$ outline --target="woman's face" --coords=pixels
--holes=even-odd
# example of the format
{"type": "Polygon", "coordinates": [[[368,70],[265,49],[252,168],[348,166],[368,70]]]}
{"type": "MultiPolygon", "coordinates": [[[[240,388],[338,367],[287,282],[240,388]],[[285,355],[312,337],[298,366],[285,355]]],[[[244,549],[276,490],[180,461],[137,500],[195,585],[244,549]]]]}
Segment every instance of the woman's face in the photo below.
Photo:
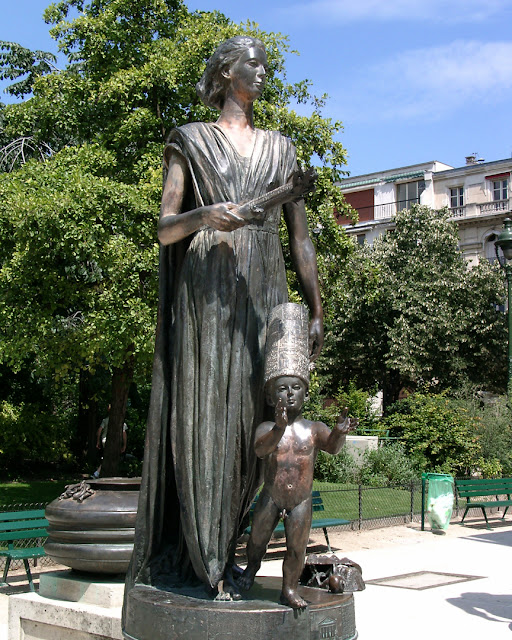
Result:
{"type": "Polygon", "coordinates": [[[265,51],[259,48],[252,47],[245,50],[237,61],[230,67],[229,71],[223,72],[223,75],[231,80],[228,93],[244,100],[254,101],[261,95],[265,83],[267,68],[267,57],[265,51]]]}

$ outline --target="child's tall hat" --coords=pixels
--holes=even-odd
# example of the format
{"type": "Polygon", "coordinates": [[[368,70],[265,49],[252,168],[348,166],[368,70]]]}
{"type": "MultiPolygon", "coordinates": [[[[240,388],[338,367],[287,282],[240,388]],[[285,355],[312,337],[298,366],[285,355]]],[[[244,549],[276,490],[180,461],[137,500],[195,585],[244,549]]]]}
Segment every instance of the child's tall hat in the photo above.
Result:
{"type": "Polygon", "coordinates": [[[295,376],[300,378],[309,386],[309,347],[308,312],[303,305],[292,303],[284,303],[271,310],[268,321],[267,336],[265,354],[264,379],[265,384],[270,380],[283,376],[295,376]]]}

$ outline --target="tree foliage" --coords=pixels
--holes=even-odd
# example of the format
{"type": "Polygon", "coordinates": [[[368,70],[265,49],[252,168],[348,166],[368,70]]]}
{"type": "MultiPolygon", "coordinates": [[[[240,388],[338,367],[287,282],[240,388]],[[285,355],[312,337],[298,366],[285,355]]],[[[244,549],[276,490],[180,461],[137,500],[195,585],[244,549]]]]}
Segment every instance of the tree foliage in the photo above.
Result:
{"type": "Polygon", "coordinates": [[[339,362],[339,377],[354,377],[360,385],[368,387],[376,384],[384,390],[387,403],[395,401],[401,388],[425,385],[439,389],[458,386],[467,381],[490,388],[498,388],[505,383],[505,362],[506,328],[504,314],[498,309],[504,300],[503,278],[498,268],[484,261],[475,266],[469,266],[458,249],[457,225],[449,220],[447,211],[435,211],[423,206],[416,205],[397,214],[395,230],[377,239],[372,247],[360,247],[352,260],[359,260],[359,268],[351,271],[353,286],[349,287],[353,299],[335,325],[336,339],[329,349],[330,360],[339,362]]]}
{"type": "MultiPolygon", "coordinates": [[[[67,62],[62,70],[50,69],[52,60],[43,52],[32,53],[12,43],[4,43],[0,61],[3,77],[22,79],[10,89],[14,95],[28,96],[24,101],[1,109],[3,143],[29,137],[35,147],[50,148],[55,155],[44,163],[32,161],[0,177],[1,256],[0,287],[0,361],[17,371],[29,363],[57,379],[93,373],[100,366],[112,371],[115,394],[125,397],[132,372],[148,374],[156,312],[157,264],[156,226],[161,187],[161,159],[163,146],[171,129],[191,121],[213,121],[218,115],[198,101],[194,87],[217,44],[234,35],[247,32],[264,40],[270,62],[267,85],[255,111],[255,125],[280,131],[294,139],[302,165],[310,165],[314,157],[320,159],[318,187],[309,204],[310,225],[324,229],[318,241],[322,282],[328,298],[341,257],[352,248],[332,218],[333,207],[344,208],[342,197],[334,183],[341,175],[346,153],[335,137],[342,125],[321,115],[325,98],[313,96],[309,80],[289,84],[285,73],[286,37],[261,31],[253,24],[237,25],[218,12],[190,12],[180,0],[69,0],[50,5],[44,14],[52,35],[67,62]],[[298,115],[295,104],[307,105],[311,115],[298,115]]],[[[125,401],[113,398],[107,449],[115,451],[121,436],[125,401]]],[[[298,289],[292,277],[291,289],[298,289]]]]}
{"type": "Polygon", "coordinates": [[[85,145],[77,149],[63,149],[45,163],[31,161],[19,172],[0,175],[0,247],[2,262],[0,277],[0,316],[2,348],[2,361],[15,370],[20,368],[29,354],[36,356],[40,371],[51,371],[58,379],[87,367],[94,368],[107,362],[111,366],[122,366],[128,352],[146,357],[150,349],[156,297],[156,273],[154,268],[157,252],[154,234],[154,214],[149,189],[145,192],[133,185],[123,185],[107,176],[115,162],[107,152],[92,145],[85,145]]]}
{"type": "Polygon", "coordinates": [[[6,91],[11,95],[19,98],[31,93],[36,79],[41,76],[50,73],[56,69],[55,64],[57,60],[54,54],[40,50],[32,51],[16,43],[12,42],[0,41],[0,79],[5,80],[12,80],[21,79],[7,87],[6,91]]]}

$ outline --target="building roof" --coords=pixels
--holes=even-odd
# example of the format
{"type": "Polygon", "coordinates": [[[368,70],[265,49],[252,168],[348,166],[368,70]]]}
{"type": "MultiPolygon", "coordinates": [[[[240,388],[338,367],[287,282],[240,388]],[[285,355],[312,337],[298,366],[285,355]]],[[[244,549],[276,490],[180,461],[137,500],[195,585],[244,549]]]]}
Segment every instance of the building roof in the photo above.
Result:
{"type": "Polygon", "coordinates": [[[365,180],[361,180],[348,183],[342,181],[340,186],[344,189],[384,182],[390,183],[398,180],[415,178],[419,178],[424,176],[425,172],[423,169],[422,171],[418,171],[406,173],[393,174],[388,176],[381,176],[374,178],[365,180]]]}
{"type": "Polygon", "coordinates": [[[508,158],[504,159],[486,162],[477,162],[473,164],[465,165],[461,167],[435,172],[435,177],[437,178],[448,177],[453,174],[465,173],[469,170],[473,172],[478,172],[482,170],[482,168],[491,168],[492,166],[509,165],[509,167],[512,163],[512,158],[508,158]]]}

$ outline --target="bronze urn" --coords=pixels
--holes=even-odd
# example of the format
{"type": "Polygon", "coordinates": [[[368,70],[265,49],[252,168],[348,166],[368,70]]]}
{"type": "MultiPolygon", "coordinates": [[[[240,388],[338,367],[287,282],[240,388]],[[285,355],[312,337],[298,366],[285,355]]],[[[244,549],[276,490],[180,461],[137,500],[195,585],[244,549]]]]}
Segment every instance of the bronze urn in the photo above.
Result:
{"type": "Polygon", "coordinates": [[[45,514],[48,521],[48,539],[44,546],[47,555],[56,562],[76,570],[92,573],[113,574],[126,573],[133,549],[135,523],[140,485],[140,478],[125,478],[114,477],[87,480],[74,485],[68,485],[65,492],[47,506],[45,514]]]}

